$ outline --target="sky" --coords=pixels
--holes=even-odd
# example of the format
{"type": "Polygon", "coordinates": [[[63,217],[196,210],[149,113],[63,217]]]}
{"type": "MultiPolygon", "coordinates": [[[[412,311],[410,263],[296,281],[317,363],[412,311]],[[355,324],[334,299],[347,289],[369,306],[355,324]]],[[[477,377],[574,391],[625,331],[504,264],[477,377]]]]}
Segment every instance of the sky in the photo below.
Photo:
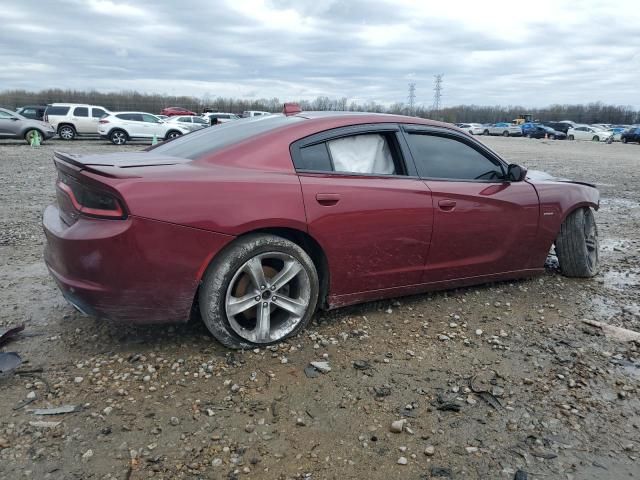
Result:
{"type": "Polygon", "coordinates": [[[319,96],[385,104],[408,101],[408,83],[416,84],[416,105],[432,105],[434,74],[443,74],[442,106],[465,104],[543,106],[551,104],[600,102],[640,107],[640,10],[637,0],[595,1],[540,0],[526,1],[294,0],[0,0],[0,89],[40,90],[50,88],[109,91],[134,90],[149,93],[211,97],[313,99],[319,96]]]}

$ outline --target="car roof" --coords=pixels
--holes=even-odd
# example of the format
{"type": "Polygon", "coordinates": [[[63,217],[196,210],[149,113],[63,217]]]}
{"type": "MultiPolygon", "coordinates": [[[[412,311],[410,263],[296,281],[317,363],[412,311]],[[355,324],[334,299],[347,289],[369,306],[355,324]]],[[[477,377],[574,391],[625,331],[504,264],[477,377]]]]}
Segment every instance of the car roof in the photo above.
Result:
{"type": "Polygon", "coordinates": [[[124,114],[144,114],[156,116],[157,115],[148,112],[136,111],[117,111],[115,112],[110,112],[111,115],[124,114]]]}
{"type": "Polygon", "coordinates": [[[295,116],[311,120],[327,120],[334,119],[340,123],[348,120],[352,120],[354,124],[379,123],[414,123],[432,126],[451,128],[458,128],[449,123],[440,122],[424,118],[392,114],[364,112],[338,111],[304,111],[295,115],[295,116]]]}

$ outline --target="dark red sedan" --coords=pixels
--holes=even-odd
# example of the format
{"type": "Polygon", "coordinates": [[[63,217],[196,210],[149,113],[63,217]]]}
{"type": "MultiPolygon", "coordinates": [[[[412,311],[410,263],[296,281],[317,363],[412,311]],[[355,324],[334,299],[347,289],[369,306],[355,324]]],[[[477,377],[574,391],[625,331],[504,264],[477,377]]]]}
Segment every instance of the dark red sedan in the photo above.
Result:
{"type": "Polygon", "coordinates": [[[170,116],[193,116],[198,115],[194,112],[189,110],[182,107],[165,107],[160,113],[161,115],[170,116]]]}
{"type": "Polygon", "coordinates": [[[57,203],[45,209],[43,222],[47,239],[46,264],[66,298],[80,310],[93,315],[139,323],[185,321],[198,310],[211,333],[227,347],[240,348],[277,342],[302,330],[318,307],[329,309],[366,301],[539,274],[554,243],[563,274],[589,278],[598,270],[598,239],[593,210],[598,208],[599,194],[595,186],[534,174],[507,162],[474,138],[451,125],[410,117],[375,114],[303,112],[290,107],[288,113],[230,122],[167,142],[143,152],[80,156],[55,153],[57,203]]]}

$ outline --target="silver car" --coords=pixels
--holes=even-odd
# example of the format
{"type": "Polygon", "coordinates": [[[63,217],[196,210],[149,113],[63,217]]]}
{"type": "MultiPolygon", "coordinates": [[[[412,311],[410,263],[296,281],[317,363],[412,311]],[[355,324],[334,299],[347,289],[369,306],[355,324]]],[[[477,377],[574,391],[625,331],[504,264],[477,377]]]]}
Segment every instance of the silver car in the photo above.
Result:
{"type": "Polygon", "coordinates": [[[205,119],[201,117],[195,116],[173,116],[163,120],[164,123],[171,124],[175,124],[184,128],[186,128],[190,131],[198,130],[209,126],[209,122],[205,119]]]}
{"type": "Polygon", "coordinates": [[[42,141],[53,137],[56,133],[53,127],[48,123],[40,121],[28,119],[17,113],[7,109],[0,108],[0,139],[25,139],[30,144],[37,133],[42,141]]]}

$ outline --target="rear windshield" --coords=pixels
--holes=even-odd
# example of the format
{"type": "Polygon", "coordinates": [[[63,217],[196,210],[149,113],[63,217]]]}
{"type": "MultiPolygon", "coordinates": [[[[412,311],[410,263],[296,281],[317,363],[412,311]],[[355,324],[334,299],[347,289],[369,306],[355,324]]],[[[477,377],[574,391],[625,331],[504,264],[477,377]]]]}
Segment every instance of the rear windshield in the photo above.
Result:
{"type": "Polygon", "coordinates": [[[62,116],[67,114],[70,108],[71,107],[61,106],[48,106],[46,110],[46,115],[58,115],[62,116]]]}
{"type": "Polygon", "coordinates": [[[291,116],[277,115],[268,115],[270,116],[254,117],[218,125],[200,130],[148,149],[164,155],[186,158],[193,160],[212,153],[231,145],[241,142],[250,138],[302,120],[303,118],[291,116]]]}

